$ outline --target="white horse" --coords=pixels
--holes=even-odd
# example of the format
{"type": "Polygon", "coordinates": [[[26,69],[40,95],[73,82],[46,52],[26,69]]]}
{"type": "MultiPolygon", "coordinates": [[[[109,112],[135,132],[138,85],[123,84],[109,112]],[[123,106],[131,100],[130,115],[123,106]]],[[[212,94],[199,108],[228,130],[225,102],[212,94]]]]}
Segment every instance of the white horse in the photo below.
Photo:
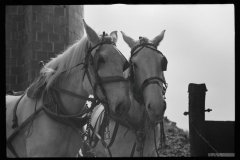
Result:
{"type": "Polygon", "coordinates": [[[76,156],[82,144],[83,137],[82,127],[87,121],[87,114],[83,113],[90,113],[93,108],[89,109],[85,107],[86,100],[89,100],[96,104],[101,103],[105,104],[105,109],[111,116],[119,118],[125,115],[130,110],[129,85],[123,75],[124,66],[126,66],[126,60],[115,46],[118,38],[116,30],[108,36],[104,34],[100,36],[90,27],[83,21],[87,36],[83,38],[67,48],[63,53],[50,60],[40,71],[40,76],[26,91],[22,96],[18,96],[6,95],[6,135],[8,140],[7,145],[7,157],[71,157],[76,156]],[[89,94],[94,95],[94,98],[88,98],[89,94]]]}
{"type": "MultiPolygon", "coordinates": [[[[131,107],[126,117],[122,119],[115,119],[114,117],[110,118],[110,122],[109,127],[111,138],[103,140],[99,140],[93,133],[104,136],[101,128],[102,113],[105,109],[102,107],[95,108],[92,116],[91,125],[93,126],[89,137],[92,149],[96,156],[102,157],[106,157],[110,156],[115,157],[146,156],[153,157],[158,156],[158,149],[159,143],[164,144],[165,138],[163,123],[164,113],[166,108],[165,93],[167,86],[164,76],[163,71],[165,71],[167,66],[167,59],[161,52],[157,50],[157,47],[162,40],[165,32],[163,32],[151,40],[140,37],[140,40],[135,40],[128,36],[122,32],[124,41],[128,44],[131,49],[131,56],[130,58],[131,68],[124,72],[125,77],[128,77],[130,81],[130,93],[131,107]]],[[[163,145],[161,145],[162,149],[163,145]]]]}

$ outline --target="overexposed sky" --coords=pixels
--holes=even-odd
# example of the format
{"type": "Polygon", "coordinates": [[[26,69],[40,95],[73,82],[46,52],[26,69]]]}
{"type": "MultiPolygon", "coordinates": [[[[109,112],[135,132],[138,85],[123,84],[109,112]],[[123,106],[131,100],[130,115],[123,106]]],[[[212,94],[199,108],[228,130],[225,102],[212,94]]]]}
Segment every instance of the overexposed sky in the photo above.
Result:
{"type": "Polygon", "coordinates": [[[168,86],[166,96],[167,108],[165,114],[170,120],[176,122],[177,126],[185,130],[189,130],[188,116],[184,116],[183,112],[188,111],[188,84],[193,83],[200,84],[205,83],[207,88],[205,106],[206,110],[208,108],[212,109],[212,112],[206,112],[205,116],[205,120],[235,121],[235,48],[234,6],[230,4],[222,5],[129,5],[118,4],[114,5],[84,5],[84,16],[85,20],[93,29],[99,33],[104,32],[109,33],[116,30],[118,31],[118,38],[117,47],[125,56],[128,59],[130,55],[130,49],[123,39],[120,30],[137,40],[141,35],[151,39],[161,33],[161,31],[166,30],[164,38],[158,48],[166,57],[168,61],[167,71],[164,73],[168,86]]]}

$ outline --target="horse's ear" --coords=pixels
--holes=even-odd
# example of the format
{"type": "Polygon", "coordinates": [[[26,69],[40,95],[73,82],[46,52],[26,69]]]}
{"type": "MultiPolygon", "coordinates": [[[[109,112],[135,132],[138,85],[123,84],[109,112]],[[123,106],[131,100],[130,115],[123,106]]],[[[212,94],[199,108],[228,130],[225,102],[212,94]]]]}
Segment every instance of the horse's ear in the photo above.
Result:
{"type": "Polygon", "coordinates": [[[154,39],[150,41],[156,46],[158,46],[163,39],[164,37],[165,30],[163,30],[159,35],[154,38],[152,38],[154,39]]]}
{"type": "Polygon", "coordinates": [[[118,38],[117,31],[114,31],[110,33],[110,35],[113,39],[113,41],[116,45],[118,38]]]}
{"type": "Polygon", "coordinates": [[[99,37],[95,31],[89,26],[87,25],[84,19],[83,18],[84,27],[86,31],[88,39],[93,45],[91,46],[93,46],[97,45],[100,41],[99,37]]]}
{"type": "Polygon", "coordinates": [[[138,42],[127,35],[123,32],[121,31],[124,41],[128,44],[130,48],[133,48],[136,44],[138,42]]]}

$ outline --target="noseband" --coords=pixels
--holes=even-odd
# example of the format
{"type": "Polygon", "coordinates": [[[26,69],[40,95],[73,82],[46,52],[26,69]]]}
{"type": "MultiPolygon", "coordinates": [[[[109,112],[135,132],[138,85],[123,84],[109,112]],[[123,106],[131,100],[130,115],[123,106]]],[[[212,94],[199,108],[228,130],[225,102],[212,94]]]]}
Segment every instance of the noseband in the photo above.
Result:
{"type": "MultiPolygon", "coordinates": [[[[149,43],[148,39],[141,37],[139,37],[140,41],[140,44],[135,46],[131,51],[131,55],[130,59],[131,69],[130,76],[129,78],[133,80],[134,75],[133,70],[133,65],[131,60],[134,55],[135,55],[141,50],[145,47],[155,51],[163,56],[162,63],[162,67],[163,71],[166,71],[167,67],[167,60],[165,56],[160,52],[154,44],[150,43],[149,43]],[[138,50],[137,50],[140,46],[141,48],[138,50]],[[155,48],[148,47],[151,46],[155,48]]],[[[152,76],[154,77],[150,77],[144,80],[141,87],[141,98],[143,93],[143,92],[146,87],[151,84],[158,84],[163,90],[162,89],[164,99],[166,99],[165,95],[168,85],[165,80],[160,77],[156,76],[152,76]],[[159,81],[160,81],[164,84],[163,88],[160,84],[159,81]]],[[[139,101],[139,98],[135,99],[138,101],[139,101]]],[[[141,103],[143,103],[142,101],[141,103]]]]}

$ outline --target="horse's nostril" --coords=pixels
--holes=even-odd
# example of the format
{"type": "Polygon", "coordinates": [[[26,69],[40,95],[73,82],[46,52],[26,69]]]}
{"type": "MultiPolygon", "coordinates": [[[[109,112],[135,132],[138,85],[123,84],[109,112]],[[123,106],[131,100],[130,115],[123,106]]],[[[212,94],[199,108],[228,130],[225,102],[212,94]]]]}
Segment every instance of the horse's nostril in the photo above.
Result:
{"type": "Polygon", "coordinates": [[[148,104],[147,106],[148,110],[151,110],[151,104],[148,104]]]}
{"type": "Polygon", "coordinates": [[[124,112],[124,108],[120,102],[116,107],[115,111],[118,116],[121,117],[122,116],[124,112]]]}

